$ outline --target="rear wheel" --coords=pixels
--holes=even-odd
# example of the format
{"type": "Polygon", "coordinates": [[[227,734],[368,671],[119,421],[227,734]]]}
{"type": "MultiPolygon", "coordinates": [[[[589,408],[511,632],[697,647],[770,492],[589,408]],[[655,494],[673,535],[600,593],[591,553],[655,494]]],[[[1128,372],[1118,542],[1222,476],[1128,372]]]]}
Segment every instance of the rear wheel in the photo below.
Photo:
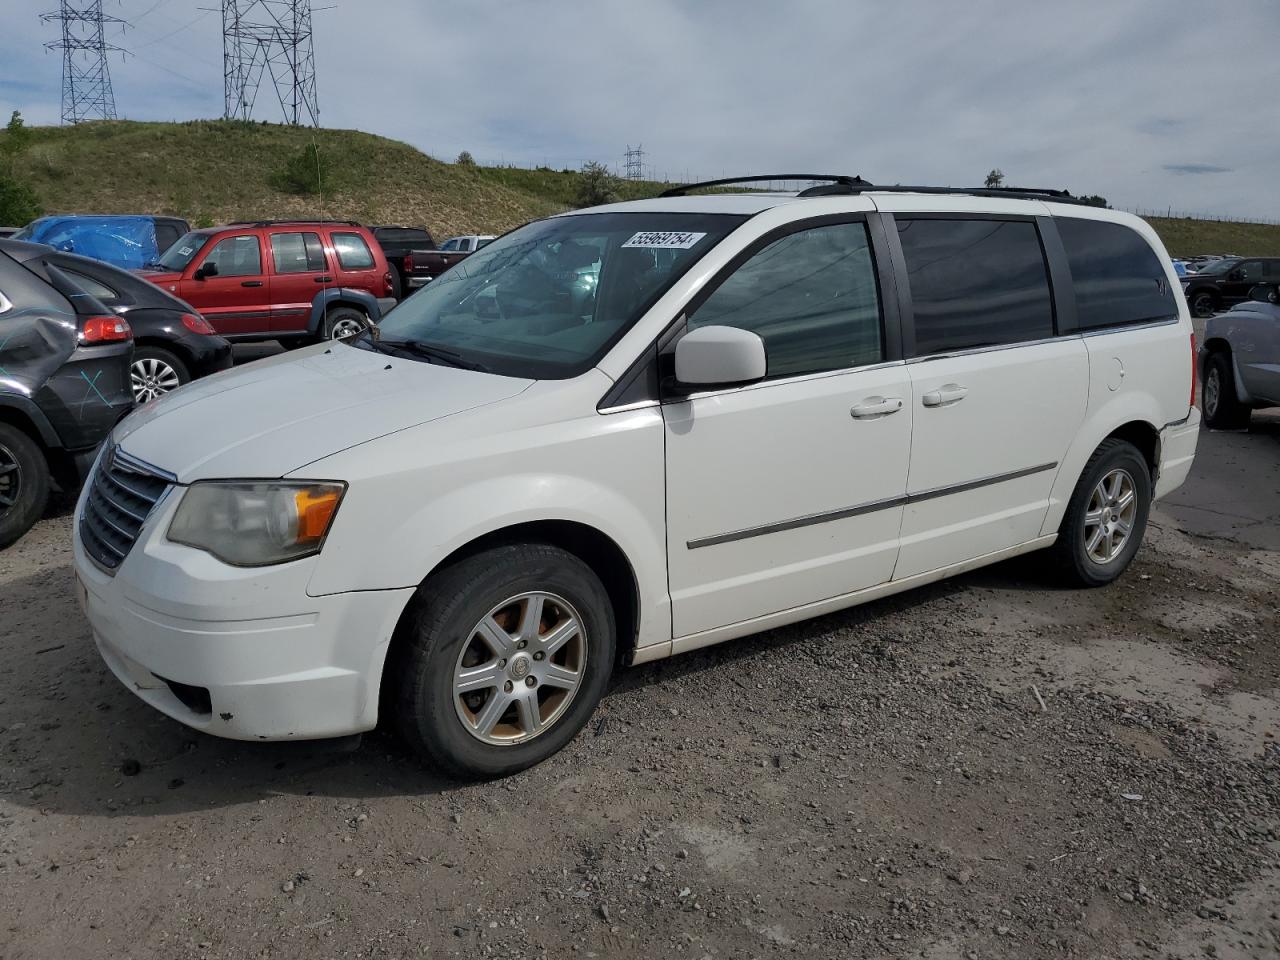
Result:
{"type": "Polygon", "coordinates": [[[366,315],[357,309],[349,307],[338,307],[327,311],[325,322],[325,335],[327,339],[333,340],[344,339],[357,335],[369,327],[369,321],[366,315]]]}
{"type": "Polygon", "coordinates": [[[1193,315],[1198,318],[1206,318],[1212,316],[1219,308],[1219,300],[1216,294],[1211,291],[1198,291],[1192,295],[1190,305],[1193,315]]]}
{"type": "Polygon", "coordinates": [[[1072,495],[1054,547],[1061,569],[1072,582],[1085,586],[1102,586],[1115,580],[1129,565],[1141,544],[1148,518],[1151,500],[1151,478],[1146,459],[1136,447],[1124,440],[1110,438],[1102,443],[1089,460],[1072,495]]]}
{"type": "Polygon", "coordinates": [[[1238,400],[1231,361],[1227,354],[1219,352],[1211,355],[1206,364],[1202,401],[1206,424],[1213,429],[1236,429],[1249,425],[1250,409],[1238,400]]]}
{"type": "Polygon", "coordinates": [[[50,491],[50,476],[47,461],[41,449],[28,435],[11,424],[0,422],[0,548],[7,547],[26,533],[43,514],[50,491]]]}
{"type": "Polygon", "coordinates": [[[576,556],[546,544],[520,544],[494,548],[456,563],[424,583],[408,614],[398,654],[389,665],[386,681],[395,697],[394,710],[403,737],[420,756],[464,778],[488,778],[509,775],[546,759],[566,745],[588,720],[604,691],[614,662],[615,622],[608,595],[594,572],[576,556]]]}
{"type": "Polygon", "coordinates": [[[165,394],[190,381],[190,374],[185,364],[171,352],[155,346],[144,346],[135,349],[131,370],[131,383],[136,404],[143,404],[165,394]]]}

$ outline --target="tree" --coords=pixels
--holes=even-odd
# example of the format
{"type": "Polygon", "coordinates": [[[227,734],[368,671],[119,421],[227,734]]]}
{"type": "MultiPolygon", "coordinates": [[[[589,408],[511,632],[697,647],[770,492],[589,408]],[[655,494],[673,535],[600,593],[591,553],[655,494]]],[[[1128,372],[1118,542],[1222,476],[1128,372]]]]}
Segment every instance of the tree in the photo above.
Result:
{"type": "Polygon", "coordinates": [[[27,149],[31,139],[31,131],[26,127],[19,111],[14,109],[4,131],[4,136],[0,141],[0,149],[4,157],[4,172],[11,177],[15,175],[17,157],[27,149]]]}
{"type": "Polygon", "coordinates": [[[582,166],[576,202],[577,207],[589,207],[614,202],[618,199],[615,179],[604,165],[591,161],[582,166]]]}
{"type": "Polygon", "coordinates": [[[0,173],[0,224],[23,226],[44,214],[36,193],[27,185],[4,173],[0,173]]]}
{"type": "Polygon", "coordinates": [[[998,188],[1002,186],[1004,182],[1005,176],[999,168],[993,168],[987,175],[984,184],[985,188],[998,188]]]}
{"type": "Polygon", "coordinates": [[[331,166],[326,155],[321,153],[316,143],[310,143],[300,152],[287,160],[284,167],[271,174],[268,178],[271,186],[283,192],[301,195],[323,194],[329,192],[331,184],[331,166]]]}
{"type": "Polygon", "coordinates": [[[459,153],[455,162],[457,165],[462,166],[472,167],[476,166],[475,160],[468,150],[464,150],[459,153]]]}
{"type": "Polygon", "coordinates": [[[1098,195],[1085,195],[1078,198],[1081,202],[1089,205],[1102,208],[1109,208],[1109,204],[1105,197],[1098,195]]]}

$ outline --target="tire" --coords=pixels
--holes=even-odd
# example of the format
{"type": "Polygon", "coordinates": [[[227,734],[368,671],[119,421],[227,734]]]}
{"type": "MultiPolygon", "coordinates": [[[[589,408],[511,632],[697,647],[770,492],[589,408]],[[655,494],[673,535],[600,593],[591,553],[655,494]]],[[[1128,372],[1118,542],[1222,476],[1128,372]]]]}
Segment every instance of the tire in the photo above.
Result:
{"type": "Polygon", "coordinates": [[[0,549],[7,547],[23,536],[43,514],[50,492],[50,475],[47,461],[41,447],[25,433],[12,424],[0,422],[0,549]]]}
{"type": "Polygon", "coordinates": [[[1211,354],[1206,364],[1202,396],[1202,403],[1206,425],[1212,429],[1238,429],[1249,424],[1251,409],[1239,401],[1237,396],[1232,365],[1229,356],[1221,351],[1211,354]]]}
{"type": "Polygon", "coordinates": [[[1220,307],[1219,298],[1215,292],[1207,290],[1201,290],[1191,294],[1189,298],[1189,305],[1194,316],[1198,318],[1208,318],[1218,311],[1220,307]]]}
{"type": "Polygon", "coordinates": [[[339,307],[326,311],[324,333],[326,339],[344,339],[357,334],[368,328],[370,324],[367,316],[361,311],[351,307],[339,307]]]}
{"type": "Polygon", "coordinates": [[[404,284],[399,270],[393,266],[389,266],[389,272],[392,278],[390,295],[398,302],[402,299],[404,284]]]}
{"type": "Polygon", "coordinates": [[[1062,574],[1070,584],[1088,587],[1104,586],[1118,578],[1129,565],[1141,544],[1149,514],[1151,501],[1151,478],[1147,461],[1138,449],[1126,441],[1110,437],[1098,447],[1086,465],[1071,497],[1053,550],[1062,574]],[[1131,509],[1126,510],[1121,492],[1118,505],[1111,506],[1104,500],[1105,510],[1099,511],[1095,494],[1103,493],[1102,482],[1123,475],[1127,482],[1121,481],[1121,489],[1132,492],[1131,509]],[[1115,516],[1126,522],[1128,529],[1122,539],[1116,539],[1121,529],[1110,522],[1115,516]],[[1105,537],[1106,545],[1100,540],[1090,549],[1095,533],[1105,537]],[[1103,517],[1101,532],[1096,518],[1100,511],[1103,517]]]}
{"type": "Polygon", "coordinates": [[[509,775],[547,759],[565,746],[589,719],[605,690],[614,660],[616,626],[612,606],[598,577],[582,560],[563,550],[546,544],[518,544],[496,547],[461,560],[430,578],[419,590],[407,612],[385,680],[390,706],[403,738],[420,758],[462,779],[487,779],[509,775]],[[520,598],[535,593],[542,595],[539,637],[519,627],[535,601],[520,598]],[[553,636],[563,644],[540,656],[540,644],[553,636]],[[459,678],[472,681],[469,692],[454,693],[459,678]],[[539,713],[535,723],[526,719],[534,708],[539,713]],[[572,619],[579,625],[575,635],[568,621],[572,619]],[[572,690],[563,689],[566,682],[577,683],[572,690]]]}
{"type": "Polygon", "coordinates": [[[191,376],[185,363],[173,353],[162,348],[147,345],[135,349],[131,369],[131,382],[136,403],[143,404],[190,382],[191,376]]]}

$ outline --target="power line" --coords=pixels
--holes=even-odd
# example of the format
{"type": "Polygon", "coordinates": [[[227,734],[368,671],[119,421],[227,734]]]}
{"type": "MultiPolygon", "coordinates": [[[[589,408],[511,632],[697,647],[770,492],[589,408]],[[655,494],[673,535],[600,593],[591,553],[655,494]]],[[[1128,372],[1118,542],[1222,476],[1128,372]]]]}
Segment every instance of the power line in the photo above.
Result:
{"type": "Polygon", "coordinates": [[[61,119],[64,124],[96,119],[116,119],[116,109],[107,59],[109,52],[123,52],[121,48],[105,41],[104,30],[107,24],[127,26],[125,20],[104,14],[102,0],[62,0],[59,11],[40,15],[43,22],[59,22],[61,29],[61,39],[45,43],[46,49],[63,51],[63,72],[61,102],[61,119]]]}
{"type": "Polygon", "coordinates": [[[269,74],[286,123],[319,126],[319,116],[311,23],[312,9],[310,0],[222,0],[225,117],[251,120],[264,72],[269,74]]]}

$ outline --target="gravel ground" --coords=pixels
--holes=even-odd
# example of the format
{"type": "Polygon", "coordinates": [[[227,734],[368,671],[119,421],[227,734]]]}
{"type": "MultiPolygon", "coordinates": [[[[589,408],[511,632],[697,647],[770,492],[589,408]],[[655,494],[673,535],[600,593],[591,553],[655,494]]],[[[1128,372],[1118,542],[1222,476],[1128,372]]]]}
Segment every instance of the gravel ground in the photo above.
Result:
{"type": "MultiPolygon", "coordinates": [[[[0,957],[690,957],[968,957],[1280,957],[1280,554],[1180,523],[1174,510],[1156,509],[1145,549],[1122,581],[1101,591],[1060,590],[1027,558],[867,606],[620,674],[589,728],[553,761],[501,783],[457,786],[421,769],[392,738],[376,733],[347,753],[305,744],[238,744],[197,735],[149,709],[120,686],[99,661],[72,596],[66,504],[0,559],[0,957]]],[[[1275,503],[1280,432],[1264,424],[1252,434],[1204,435],[1202,457],[1228,444],[1275,503]]]]}

